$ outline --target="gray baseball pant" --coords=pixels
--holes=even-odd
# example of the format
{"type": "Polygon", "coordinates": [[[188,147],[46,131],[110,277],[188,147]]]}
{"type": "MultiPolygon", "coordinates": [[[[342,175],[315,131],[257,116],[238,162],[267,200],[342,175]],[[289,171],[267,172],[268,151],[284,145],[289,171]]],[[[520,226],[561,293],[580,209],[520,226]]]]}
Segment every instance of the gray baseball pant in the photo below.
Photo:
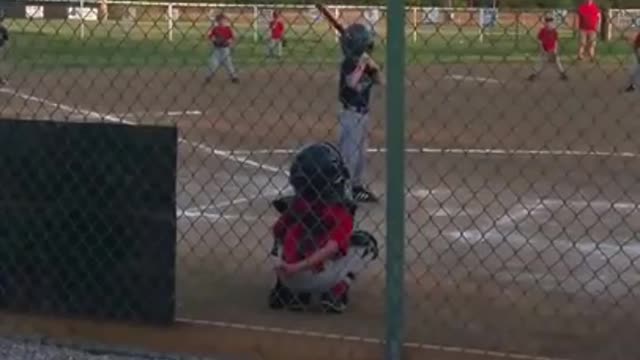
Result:
{"type": "MultiPolygon", "coordinates": [[[[534,74],[540,75],[551,59],[555,55],[542,51],[539,56],[538,62],[534,69],[534,74]]],[[[555,58],[555,65],[557,70],[560,74],[564,74],[565,70],[561,62],[559,54],[555,58]]]]}
{"type": "Polygon", "coordinates": [[[228,47],[214,47],[213,51],[210,57],[209,66],[209,77],[213,76],[213,75],[218,69],[221,65],[225,67],[227,71],[232,78],[236,78],[237,74],[233,64],[231,53],[231,49],[228,47]]]}
{"type": "Polygon", "coordinates": [[[633,64],[631,74],[631,84],[636,86],[640,86],[640,49],[636,49],[634,52],[633,57],[633,64]]]}
{"type": "Polygon", "coordinates": [[[280,279],[284,286],[292,290],[298,292],[327,292],[340,282],[343,281],[350,283],[352,279],[351,275],[355,276],[365,268],[368,262],[373,259],[373,254],[365,247],[361,247],[351,246],[346,255],[335,260],[326,262],[324,269],[320,272],[315,272],[310,270],[298,273],[288,277],[280,279]]]}
{"type": "Polygon", "coordinates": [[[282,40],[278,39],[270,39],[269,43],[268,44],[268,56],[274,56],[281,57],[282,53],[282,48],[283,48],[282,44],[282,40]]]}
{"type": "Polygon", "coordinates": [[[338,117],[340,125],[339,149],[345,161],[345,163],[350,173],[353,185],[358,186],[362,185],[362,178],[365,171],[368,145],[369,119],[368,113],[364,114],[352,110],[346,109],[340,112],[338,117]]]}
{"type": "Polygon", "coordinates": [[[0,81],[5,81],[6,79],[4,72],[4,66],[3,66],[5,59],[7,51],[6,42],[4,46],[0,46],[0,81]]]}

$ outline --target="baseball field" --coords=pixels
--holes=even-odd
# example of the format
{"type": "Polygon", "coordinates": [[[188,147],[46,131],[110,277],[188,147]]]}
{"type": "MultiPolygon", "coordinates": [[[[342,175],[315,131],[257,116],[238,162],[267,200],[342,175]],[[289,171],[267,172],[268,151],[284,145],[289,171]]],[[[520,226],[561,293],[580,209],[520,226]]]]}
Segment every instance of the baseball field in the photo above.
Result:
{"type": "MultiPolygon", "coordinates": [[[[578,44],[570,34],[563,34],[561,46],[570,81],[561,82],[551,68],[536,82],[526,82],[537,52],[533,32],[517,39],[494,31],[479,42],[476,33],[461,31],[421,35],[421,41],[408,43],[406,161],[406,334],[409,347],[435,349],[454,359],[467,353],[482,358],[632,359],[640,356],[635,337],[640,326],[638,310],[640,244],[636,238],[640,222],[640,138],[638,94],[621,94],[628,78],[629,47],[622,39],[600,44],[599,62],[592,64],[573,61],[578,44]]],[[[274,312],[266,307],[266,295],[274,280],[268,253],[271,243],[270,228],[277,215],[268,203],[287,190],[287,168],[294,150],[307,142],[337,139],[337,64],[340,54],[332,32],[308,34],[302,29],[290,29],[283,59],[266,59],[264,43],[241,36],[233,55],[242,81],[230,84],[223,68],[210,84],[203,84],[209,47],[204,39],[206,23],[176,25],[173,41],[167,41],[165,29],[152,22],[129,25],[118,22],[88,25],[85,39],[80,39],[74,21],[6,20],[12,39],[0,68],[9,74],[9,84],[0,89],[0,116],[9,118],[120,122],[130,124],[176,124],[180,132],[178,192],[178,315],[182,321],[296,334],[305,337],[379,344],[384,334],[384,254],[357,280],[348,312],[340,316],[274,312]]],[[[374,94],[368,178],[383,202],[360,207],[357,226],[385,240],[385,128],[394,125],[393,119],[385,119],[385,91],[381,88],[374,94]]],[[[382,44],[373,56],[385,63],[382,44]]]]}

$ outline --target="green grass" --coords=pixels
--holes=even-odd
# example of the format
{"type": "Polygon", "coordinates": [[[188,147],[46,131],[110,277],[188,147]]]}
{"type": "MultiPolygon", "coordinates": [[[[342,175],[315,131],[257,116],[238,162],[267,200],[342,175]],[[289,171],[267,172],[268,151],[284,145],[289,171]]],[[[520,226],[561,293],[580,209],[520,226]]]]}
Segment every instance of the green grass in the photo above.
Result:
{"type": "MultiPolygon", "coordinates": [[[[37,21],[16,20],[6,23],[12,36],[11,46],[7,54],[7,61],[19,68],[92,67],[193,67],[204,66],[210,50],[209,44],[204,38],[208,23],[176,23],[173,41],[169,41],[165,22],[143,22],[135,24],[125,22],[87,23],[85,31],[85,39],[80,38],[80,23],[76,21],[37,21]]],[[[481,41],[477,30],[448,28],[435,32],[421,32],[415,42],[412,35],[408,33],[407,58],[410,63],[424,64],[435,63],[509,62],[523,61],[536,56],[537,46],[533,31],[516,34],[511,31],[493,30],[487,33],[481,41]]],[[[240,38],[234,52],[234,60],[239,64],[246,66],[271,64],[275,66],[283,64],[303,65],[334,64],[339,60],[340,52],[333,32],[325,28],[293,28],[288,30],[286,55],[282,61],[266,60],[264,40],[254,41],[252,28],[235,28],[240,38]]],[[[628,45],[622,41],[613,41],[600,44],[599,53],[603,61],[619,62],[626,61],[630,53],[628,45]]],[[[562,35],[561,50],[565,56],[573,56],[577,50],[577,42],[569,32],[562,35]]],[[[374,55],[377,59],[384,60],[384,44],[379,44],[374,55]]]]}

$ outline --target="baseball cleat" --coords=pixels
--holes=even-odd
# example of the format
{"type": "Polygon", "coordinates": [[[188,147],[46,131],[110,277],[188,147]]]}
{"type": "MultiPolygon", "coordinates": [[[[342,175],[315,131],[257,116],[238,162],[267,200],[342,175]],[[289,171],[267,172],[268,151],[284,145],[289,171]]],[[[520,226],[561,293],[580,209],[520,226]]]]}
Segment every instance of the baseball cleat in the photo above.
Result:
{"type": "Polygon", "coordinates": [[[239,83],[239,78],[237,77],[232,78],[232,83],[239,83]]]}
{"type": "Polygon", "coordinates": [[[631,93],[629,92],[634,92],[636,89],[635,85],[632,84],[630,85],[626,88],[625,88],[624,92],[631,93]]]}
{"type": "Polygon", "coordinates": [[[535,74],[530,75],[527,79],[529,81],[533,81],[537,79],[537,75],[535,74]]]}
{"type": "Polygon", "coordinates": [[[340,314],[346,311],[348,301],[347,294],[345,294],[336,298],[336,297],[329,293],[324,293],[321,298],[321,306],[324,312],[329,313],[336,314],[340,314]]]}
{"type": "Polygon", "coordinates": [[[569,79],[567,75],[568,74],[563,73],[562,75],[561,73],[560,79],[563,81],[568,81],[569,79]]]}

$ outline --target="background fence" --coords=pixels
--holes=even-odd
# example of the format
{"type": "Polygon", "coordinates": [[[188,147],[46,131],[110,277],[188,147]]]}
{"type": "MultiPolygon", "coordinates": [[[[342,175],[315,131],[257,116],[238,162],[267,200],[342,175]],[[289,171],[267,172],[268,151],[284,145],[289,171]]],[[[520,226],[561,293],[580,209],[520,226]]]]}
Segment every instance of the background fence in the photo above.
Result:
{"type": "MultiPolygon", "coordinates": [[[[243,28],[243,33],[253,37],[254,41],[259,41],[267,35],[268,23],[275,8],[281,10],[290,28],[303,32],[323,33],[328,30],[318,11],[311,5],[291,5],[257,4],[253,5],[182,2],[114,1],[83,1],[74,3],[53,0],[21,3],[18,10],[14,9],[10,13],[33,19],[45,18],[45,8],[61,8],[56,17],[80,21],[80,37],[85,36],[84,29],[93,22],[109,20],[134,23],[145,22],[152,22],[160,28],[166,28],[168,40],[173,40],[174,33],[188,31],[194,26],[207,27],[216,12],[224,11],[234,18],[234,25],[239,28],[243,28]]],[[[527,36],[531,29],[537,26],[543,13],[549,13],[556,17],[560,30],[574,34],[577,28],[577,18],[574,13],[566,9],[525,10],[517,9],[485,8],[411,7],[405,7],[406,30],[411,36],[412,42],[417,42],[423,37],[432,33],[456,33],[463,29],[481,37],[488,31],[507,36],[527,36]]],[[[368,24],[384,38],[386,31],[386,6],[364,6],[328,5],[335,16],[348,23],[358,20],[368,24]]],[[[605,14],[610,21],[606,26],[606,33],[609,40],[637,27],[640,23],[640,9],[606,9],[605,14]]]]}
{"type": "Polygon", "coordinates": [[[628,37],[636,32],[636,10],[607,10],[608,40],[597,44],[597,61],[577,61],[578,43],[573,10],[555,12],[560,33],[560,54],[570,81],[562,81],[551,70],[528,82],[539,57],[536,36],[544,10],[394,8],[389,20],[386,8],[331,6],[344,23],[369,21],[378,36],[374,59],[388,71],[389,85],[373,91],[367,183],[382,199],[380,204],[362,204],[355,226],[370,231],[381,241],[381,257],[368,265],[350,290],[349,308],[343,315],[331,316],[315,311],[297,313],[267,309],[267,296],[274,283],[271,228],[278,216],[270,201],[289,192],[287,170],[297,148],[311,141],[336,141],[338,133],[336,114],[338,63],[341,56],[335,33],[309,6],[173,4],[112,1],[99,12],[96,3],[45,2],[15,3],[5,9],[10,40],[3,50],[0,72],[8,81],[0,90],[0,134],[3,140],[2,236],[12,240],[0,242],[0,295],[21,301],[2,302],[1,334],[38,337],[0,340],[0,355],[36,359],[35,351],[60,357],[60,350],[76,356],[143,356],[113,344],[156,350],[211,354],[219,352],[266,359],[381,358],[386,339],[389,358],[444,359],[636,359],[638,329],[640,187],[637,93],[627,92],[632,52],[628,37]],[[211,47],[205,36],[213,16],[224,10],[238,36],[232,52],[240,83],[232,83],[223,68],[206,82],[211,47]],[[274,8],[283,9],[287,42],[281,57],[267,56],[267,19],[274,8]],[[114,317],[97,309],[112,306],[119,319],[158,322],[163,325],[117,327],[122,323],[82,321],[85,316],[114,317]],[[63,124],[118,125],[141,132],[123,135],[114,130],[60,130],[63,124]],[[39,312],[58,315],[53,322],[22,311],[37,302],[39,312]],[[19,125],[34,125],[38,135],[29,141],[19,125]],[[97,340],[110,346],[88,346],[97,340]],[[385,38],[407,39],[389,44],[385,38]]]}

